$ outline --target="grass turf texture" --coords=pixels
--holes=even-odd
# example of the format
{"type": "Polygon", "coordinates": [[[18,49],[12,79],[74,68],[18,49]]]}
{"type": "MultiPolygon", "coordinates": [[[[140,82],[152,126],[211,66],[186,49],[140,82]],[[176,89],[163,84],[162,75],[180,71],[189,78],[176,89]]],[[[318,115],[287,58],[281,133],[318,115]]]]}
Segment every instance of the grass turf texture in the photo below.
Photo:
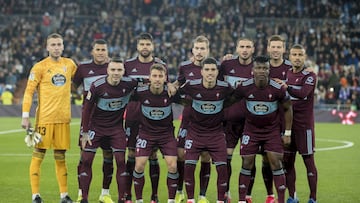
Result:
{"type": "MultiPolygon", "coordinates": [[[[358,190],[360,183],[360,149],[358,145],[360,142],[360,125],[347,126],[339,124],[329,123],[316,123],[316,144],[318,151],[315,156],[319,176],[318,181],[318,202],[356,202],[360,201],[358,190]],[[333,149],[334,148],[347,145],[344,141],[354,143],[354,146],[345,148],[333,149]]],[[[26,147],[24,141],[25,132],[19,128],[21,122],[20,118],[14,118],[2,117],[0,120],[1,125],[0,132],[0,161],[1,165],[0,170],[0,203],[10,203],[31,202],[31,194],[28,169],[30,162],[32,150],[26,147]]],[[[53,155],[52,150],[49,150],[42,165],[40,189],[43,198],[46,203],[59,202],[58,186],[56,179],[53,155]]],[[[72,137],[72,148],[67,152],[68,180],[69,194],[75,201],[77,197],[77,166],[79,158],[79,151],[77,144],[79,125],[79,119],[73,119],[71,127],[72,137]]],[[[89,202],[97,202],[101,189],[102,174],[101,170],[102,166],[102,153],[99,149],[93,164],[93,178],[90,190],[89,202]]],[[[296,163],[297,175],[297,194],[301,202],[307,202],[309,192],[306,177],[306,172],[301,158],[298,154],[296,163]]],[[[258,155],[256,164],[257,166],[257,173],[255,183],[252,194],[254,203],[264,202],[266,193],[261,174],[261,157],[258,155]]],[[[238,199],[237,184],[241,163],[238,147],[233,156],[232,167],[233,165],[233,174],[231,180],[231,187],[232,201],[237,203],[238,199]]],[[[167,203],[167,193],[166,180],[167,170],[164,161],[160,157],[159,161],[161,165],[161,176],[159,188],[159,198],[162,203],[167,203]]],[[[207,194],[207,198],[212,202],[216,202],[216,172],[213,165],[207,194]]],[[[150,202],[151,187],[148,177],[148,167],[145,171],[146,180],[143,197],[145,202],[150,202]]],[[[113,200],[117,200],[116,180],[114,175],[111,187],[111,192],[113,200]]],[[[197,180],[195,194],[198,194],[199,183],[197,180]]],[[[178,127],[179,121],[174,121],[175,126],[178,127]]],[[[198,177],[199,163],[195,177],[198,177]]]]}

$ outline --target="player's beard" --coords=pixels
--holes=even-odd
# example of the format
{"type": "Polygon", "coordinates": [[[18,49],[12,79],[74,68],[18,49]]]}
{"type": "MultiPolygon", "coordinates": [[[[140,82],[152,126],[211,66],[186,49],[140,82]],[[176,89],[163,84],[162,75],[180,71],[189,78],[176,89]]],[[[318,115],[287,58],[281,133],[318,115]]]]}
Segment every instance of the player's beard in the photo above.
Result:
{"type": "Polygon", "coordinates": [[[140,52],[140,54],[143,58],[147,58],[151,56],[151,52],[146,50],[144,50],[140,52]]]}

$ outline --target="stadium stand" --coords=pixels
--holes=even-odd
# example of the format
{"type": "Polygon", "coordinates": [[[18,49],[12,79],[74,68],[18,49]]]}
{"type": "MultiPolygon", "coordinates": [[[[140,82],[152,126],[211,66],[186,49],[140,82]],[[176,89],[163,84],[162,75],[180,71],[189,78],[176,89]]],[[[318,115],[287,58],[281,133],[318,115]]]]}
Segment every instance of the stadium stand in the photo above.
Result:
{"type": "Polygon", "coordinates": [[[16,83],[13,88],[14,96],[14,103],[20,103],[29,70],[35,62],[45,57],[47,53],[43,51],[44,37],[50,32],[58,32],[64,35],[65,47],[64,56],[70,57],[79,62],[89,59],[90,42],[97,38],[104,38],[110,43],[110,54],[119,53],[123,58],[128,58],[134,55],[136,51],[134,39],[137,34],[144,31],[149,32],[154,36],[156,44],[155,55],[166,61],[170,69],[171,79],[174,80],[179,62],[188,59],[191,47],[190,40],[200,34],[205,34],[211,41],[211,55],[219,59],[225,54],[234,52],[236,39],[242,36],[254,37],[256,43],[256,54],[266,54],[266,40],[269,35],[280,34],[286,37],[288,46],[297,43],[305,44],[309,58],[307,65],[313,67],[318,74],[319,80],[317,91],[318,98],[316,107],[327,109],[360,109],[359,65],[360,51],[360,26],[360,4],[355,0],[331,1],[291,0],[185,0],[181,1],[171,0],[152,0],[148,1],[136,0],[125,0],[121,1],[107,0],[90,1],[86,0],[75,0],[52,1],[48,0],[32,1],[26,1],[0,0],[0,28],[1,32],[0,39],[1,43],[0,52],[0,94],[8,82],[9,75],[15,75],[16,83]]]}

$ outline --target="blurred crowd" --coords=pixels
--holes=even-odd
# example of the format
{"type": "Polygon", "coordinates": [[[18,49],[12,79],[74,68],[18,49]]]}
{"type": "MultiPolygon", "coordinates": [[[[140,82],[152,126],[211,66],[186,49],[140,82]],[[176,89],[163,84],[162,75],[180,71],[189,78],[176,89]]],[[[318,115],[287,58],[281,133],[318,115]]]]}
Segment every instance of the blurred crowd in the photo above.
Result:
{"type": "Polygon", "coordinates": [[[193,37],[204,33],[210,40],[211,48],[211,55],[219,59],[226,53],[234,53],[237,39],[242,36],[253,37],[256,43],[256,55],[266,53],[267,38],[274,34],[281,34],[286,38],[288,47],[295,43],[301,43],[306,47],[308,56],[307,65],[313,67],[317,73],[319,82],[317,90],[318,100],[318,106],[325,104],[345,104],[360,108],[359,65],[360,49],[360,5],[356,0],[322,1],[302,0],[120,0],[99,0],[95,1],[85,0],[36,0],[32,1],[20,0],[0,0],[1,9],[0,24],[1,33],[0,38],[0,94],[7,89],[14,92],[17,86],[18,81],[26,77],[33,64],[48,55],[44,47],[45,37],[52,32],[58,32],[64,36],[65,47],[64,56],[70,57],[79,62],[90,59],[91,44],[94,39],[103,38],[108,41],[110,55],[116,54],[128,59],[136,54],[136,46],[135,37],[142,32],[148,32],[152,34],[156,43],[155,55],[167,62],[172,80],[176,77],[178,64],[190,57],[193,37]]]}

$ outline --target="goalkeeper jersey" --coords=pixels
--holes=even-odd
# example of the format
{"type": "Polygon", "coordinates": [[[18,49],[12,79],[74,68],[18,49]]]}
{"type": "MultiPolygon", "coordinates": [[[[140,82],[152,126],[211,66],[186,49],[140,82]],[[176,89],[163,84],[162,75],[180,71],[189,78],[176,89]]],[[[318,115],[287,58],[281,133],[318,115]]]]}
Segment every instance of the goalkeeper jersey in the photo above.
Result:
{"type": "Polygon", "coordinates": [[[24,96],[22,110],[24,112],[29,112],[33,101],[33,96],[35,92],[37,93],[38,103],[36,111],[36,124],[69,123],[71,118],[71,80],[76,71],[77,67],[72,59],[60,57],[59,61],[55,61],[48,57],[34,65],[30,72],[24,96]]]}

